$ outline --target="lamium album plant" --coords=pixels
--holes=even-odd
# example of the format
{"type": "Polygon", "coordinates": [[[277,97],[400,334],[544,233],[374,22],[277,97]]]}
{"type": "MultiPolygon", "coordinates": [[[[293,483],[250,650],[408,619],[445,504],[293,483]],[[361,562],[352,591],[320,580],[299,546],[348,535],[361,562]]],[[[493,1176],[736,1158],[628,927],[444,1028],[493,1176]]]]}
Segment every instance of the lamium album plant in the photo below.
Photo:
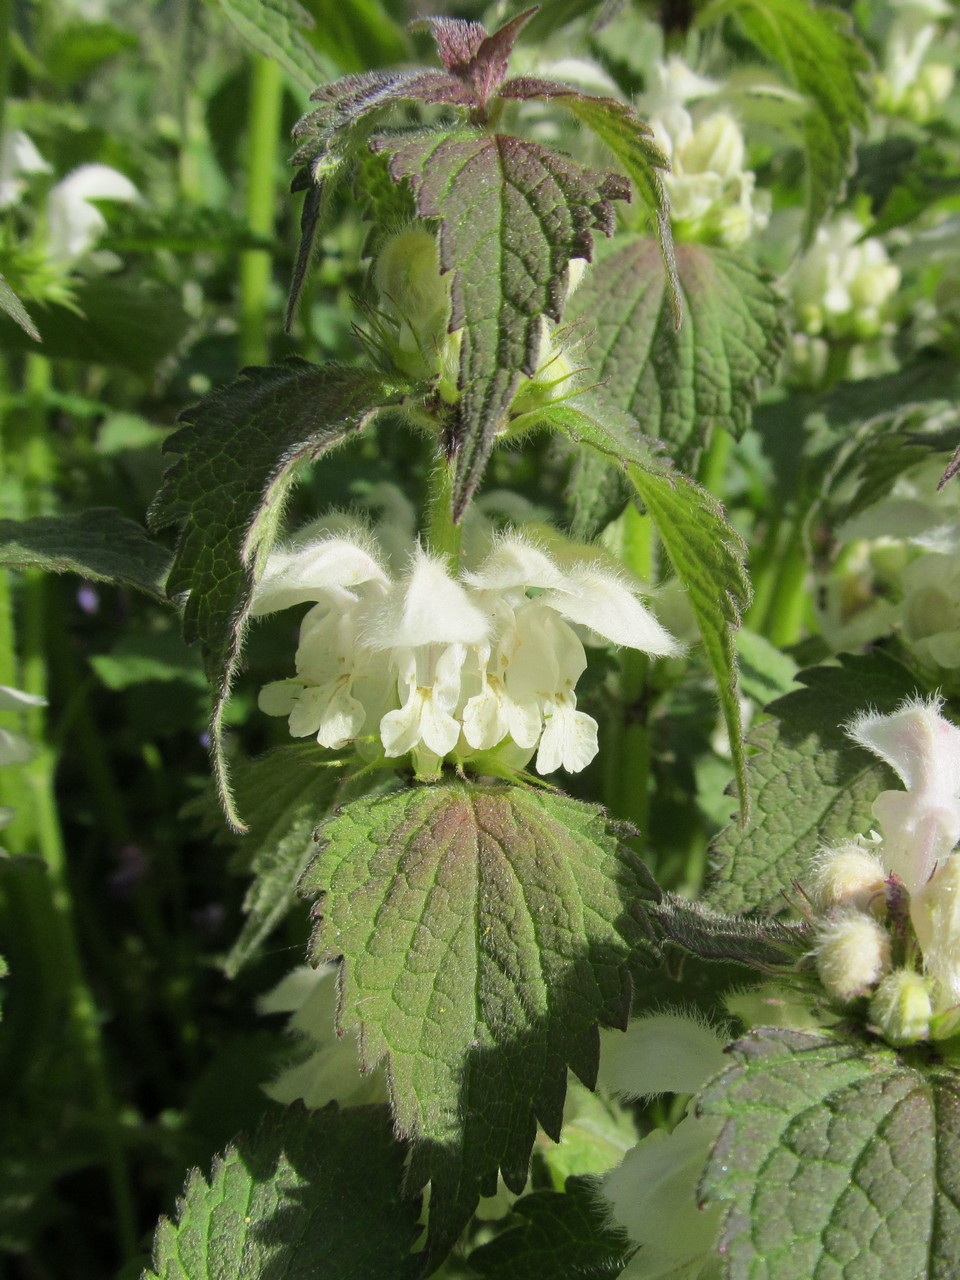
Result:
{"type": "Polygon", "coordinates": [[[292,1275],[330,1280],[811,1280],[947,1280],[960,1274],[960,123],[957,8],[946,0],[728,0],[443,4],[441,15],[401,0],[221,0],[208,4],[40,3],[2,10],[0,145],[0,327],[3,331],[0,615],[0,1238],[11,1280],[251,1280],[292,1275]]]}

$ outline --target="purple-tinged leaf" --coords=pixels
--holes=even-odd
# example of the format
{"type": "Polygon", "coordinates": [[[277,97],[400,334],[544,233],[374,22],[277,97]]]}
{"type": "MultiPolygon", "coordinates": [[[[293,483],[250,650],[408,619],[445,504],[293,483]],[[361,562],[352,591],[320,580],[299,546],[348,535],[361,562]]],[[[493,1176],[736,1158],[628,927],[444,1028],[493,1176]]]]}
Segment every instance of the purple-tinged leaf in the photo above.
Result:
{"type": "Polygon", "coordinates": [[[566,268],[571,257],[591,258],[594,229],[610,235],[614,228],[613,200],[628,198],[627,183],[616,175],[585,171],[568,158],[533,143],[508,135],[423,133],[401,137],[379,136],[371,141],[375,149],[389,153],[392,177],[410,179],[420,217],[439,219],[441,269],[453,271],[451,330],[463,329],[459,383],[462,393],[449,445],[458,456],[454,498],[455,514],[460,517],[481,476],[498,430],[502,428],[521,373],[534,374],[538,359],[542,316],[560,320],[566,296],[566,268]]]}
{"type": "Polygon", "coordinates": [[[446,68],[474,90],[477,107],[483,111],[492,96],[496,95],[505,78],[510,55],[518,34],[537,11],[535,6],[518,15],[489,36],[481,24],[446,18],[426,18],[415,24],[428,26],[437,42],[440,58],[446,68]]]}

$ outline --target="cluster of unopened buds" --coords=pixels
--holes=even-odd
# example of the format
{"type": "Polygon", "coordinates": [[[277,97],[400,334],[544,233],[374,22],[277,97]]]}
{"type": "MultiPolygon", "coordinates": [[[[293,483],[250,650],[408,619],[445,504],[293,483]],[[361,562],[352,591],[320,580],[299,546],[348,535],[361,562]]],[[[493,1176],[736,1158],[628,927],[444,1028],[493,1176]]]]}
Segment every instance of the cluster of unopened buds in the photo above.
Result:
{"type": "Polygon", "coordinates": [[[493,772],[522,768],[536,752],[535,769],[541,774],[584,769],[597,752],[597,722],[577,708],[576,685],[587,664],[583,640],[593,638],[663,656],[677,653],[680,647],[638,598],[637,588],[586,548],[542,543],[517,533],[498,537],[475,569],[453,574],[446,560],[415,546],[402,573],[394,576],[373,536],[357,528],[350,535],[323,533],[271,554],[255,595],[253,615],[262,615],[308,601],[314,602],[301,625],[295,677],[268,684],[259,695],[262,711],[289,717],[290,732],[337,751],[349,747],[370,759],[410,760],[419,777],[435,776],[447,757],[458,764],[471,760],[493,772]]]}
{"type": "Polygon", "coordinates": [[[948,1039],[960,1032],[960,853],[952,852],[960,836],[960,730],[941,715],[939,699],[905,701],[892,715],[862,714],[848,728],[849,736],[893,767],[906,789],[883,791],[872,806],[881,832],[869,841],[858,838],[822,852],[815,861],[810,897],[817,918],[816,962],[825,989],[843,1006],[867,998],[867,1023],[893,1045],[948,1039]]]}

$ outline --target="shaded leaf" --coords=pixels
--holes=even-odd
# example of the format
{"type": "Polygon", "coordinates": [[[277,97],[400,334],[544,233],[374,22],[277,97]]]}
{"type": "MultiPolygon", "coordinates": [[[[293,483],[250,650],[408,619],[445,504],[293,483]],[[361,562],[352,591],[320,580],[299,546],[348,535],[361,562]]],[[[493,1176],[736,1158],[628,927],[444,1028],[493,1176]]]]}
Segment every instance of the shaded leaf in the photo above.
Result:
{"type": "Polygon", "coordinates": [[[0,566],[9,569],[35,569],[55,573],[71,572],[90,579],[129,586],[163,600],[163,581],[170,559],[168,551],[150,539],[141,527],[110,508],[95,508],[77,515],[35,517],[24,521],[0,520],[0,566]]]}
{"type": "Polygon", "coordinates": [[[714,878],[705,899],[721,912],[780,911],[793,881],[808,877],[810,860],[822,845],[868,833],[875,820],[870,809],[878,793],[895,785],[890,769],[872,754],[852,742],[840,727],[869,706],[886,715],[917,689],[908,669],[878,650],[868,655],[840,655],[839,665],[812,668],[795,676],[805,687],[776,700],[766,709],[774,719],[766,721],[751,733],[748,741],[757,750],[748,763],[754,814],[745,826],[729,825],[713,842],[714,878]]]}
{"type": "Polygon", "coordinates": [[[821,221],[840,196],[853,159],[854,129],[866,129],[869,58],[853,31],[849,16],[826,4],[814,4],[812,0],[711,0],[698,14],[698,25],[705,26],[733,14],[746,37],[756,48],[784,71],[790,84],[809,98],[811,104],[800,124],[806,158],[807,204],[804,238],[809,243],[821,221]]]}
{"type": "Polygon", "coordinates": [[[352,1280],[400,1280],[418,1275],[417,1260],[408,1256],[418,1233],[419,1199],[399,1196],[405,1149],[393,1136],[386,1107],[354,1107],[339,1112],[334,1104],[313,1114],[296,1105],[263,1124],[252,1139],[240,1139],[214,1164],[209,1182],[194,1169],[178,1204],[176,1223],[162,1218],[154,1240],[152,1271],[145,1272],[144,1280],[276,1280],[296,1276],[339,1277],[352,1280]]]}
{"type": "Polygon", "coordinates": [[[608,1211],[597,1191],[596,1183],[591,1178],[569,1177],[564,1192],[538,1191],[524,1197],[514,1204],[512,1212],[526,1220],[521,1225],[507,1230],[469,1254],[469,1265],[485,1280],[529,1280],[549,1277],[553,1280],[611,1280],[620,1275],[635,1248],[621,1231],[610,1223],[608,1211]]]}
{"type": "Polygon", "coordinates": [[[451,330],[463,329],[459,382],[462,393],[450,446],[458,455],[453,507],[458,518],[475,489],[518,384],[520,373],[534,374],[539,356],[542,315],[560,320],[567,290],[567,265],[571,257],[591,257],[593,229],[610,235],[614,226],[613,200],[627,197],[626,183],[616,175],[587,172],[564,156],[510,135],[422,133],[398,138],[380,135],[373,145],[389,154],[392,177],[411,180],[420,217],[439,219],[441,268],[453,271],[451,330]]]}
{"type": "Polygon", "coordinates": [[[807,1280],[814,1276],[856,1276],[860,1280],[890,1280],[891,1276],[949,1280],[960,1267],[960,1080],[950,1068],[908,1060],[889,1049],[793,1031],[759,1030],[730,1047],[736,1062],[706,1087],[698,1100],[701,1113],[724,1121],[700,1186],[706,1201],[730,1203],[719,1240],[731,1280],[807,1280]]]}
{"type": "Polygon", "coordinates": [[[315,830],[328,811],[341,776],[338,770],[328,765],[314,741],[279,748],[238,768],[235,779],[243,799],[249,831],[241,838],[238,854],[253,878],[244,900],[245,922],[223,964],[228,977],[234,977],[257,953],[261,945],[297,902],[296,887],[306,867],[316,853],[315,830]]]}
{"type": "Polygon", "coordinates": [[[277,63],[302,86],[309,89],[331,73],[331,64],[311,45],[300,29],[314,26],[312,15],[295,0],[219,0],[219,5],[242,37],[261,54],[277,63]]]}
{"type": "Polygon", "coordinates": [[[678,279],[685,319],[678,331],[658,247],[654,241],[638,238],[609,254],[587,275],[571,301],[571,313],[589,324],[595,336],[590,355],[605,398],[635,417],[643,431],[668,443],[672,456],[690,461],[718,427],[739,438],[748,425],[761,383],[773,377],[785,342],[783,307],[764,274],[729,250],[684,243],[675,248],[678,279]]]}
{"type": "Polygon", "coordinates": [[[568,1066],[592,1086],[598,1061],[598,1023],[623,1026],[630,1007],[630,984],[625,964],[642,931],[628,908],[657,891],[643,868],[609,828],[602,811],[554,794],[503,785],[455,784],[416,788],[347,805],[321,828],[321,852],[302,880],[303,893],[323,893],[314,959],[343,957],[340,1028],[359,1029],[365,1066],[386,1058],[397,1130],[414,1142],[408,1182],[416,1189],[432,1179],[428,1253],[438,1262],[455,1242],[481,1194],[493,1194],[499,1169],[511,1190],[523,1189],[537,1120],[554,1139],[559,1135],[568,1066]]]}
{"type": "Polygon", "coordinates": [[[375,371],[308,364],[300,359],[281,366],[245,370],[238,380],[213,393],[180,417],[187,424],[165,442],[164,449],[182,455],[166,474],[150,514],[154,528],[176,523],[182,528],[167,588],[172,597],[187,592],[183,623],[186,641],[200,640],[205,669],[216,696],[211,724],[212,750],[223,802],[233,825],[241,825],[230,798],[220,740],[223,708],[241,648],[254,580],[278,534],[284,503],[300,467],[340,444],[365,425],[381,406],[396,402],[400,392],[375,371]]]}

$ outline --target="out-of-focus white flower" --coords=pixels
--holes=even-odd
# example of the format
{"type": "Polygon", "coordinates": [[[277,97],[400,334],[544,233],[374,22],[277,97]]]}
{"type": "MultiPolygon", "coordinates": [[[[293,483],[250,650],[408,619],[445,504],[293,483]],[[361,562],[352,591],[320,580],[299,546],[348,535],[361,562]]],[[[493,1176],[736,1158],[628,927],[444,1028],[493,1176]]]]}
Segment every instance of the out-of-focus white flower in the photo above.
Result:
{"type": "Polygon", "coordinates": [[[766,225],[769,218],[769,198],[766,192],[755,192],[755,174],[745,167],[746,147],[740,126],[729,111],[717,110],[696,119],[679,103],[665,106],[649,119],[654,139],[671,161],[671,170],[663,175],[669,196],[673,221],[688,238],[715,239],[727,245],[739,244],[766,225]]]}
{"type": "Polygon", "coordinates": [[[334,1100],[345,1106],[385,1101],[387,1093],[385,1073],[381,1066],[365,1074],[361,1072],[358,1041],[355,1033],[338,1035],[335,1026],[337,964],[326,964],[314,969],[308,966],[298,967],[258,1001],[257,1008],[261,1014],[290,1013],[287,1029],[312,1050],[304,1060],[281,1071],[275,1079],[262,1087],[269,1097],[287,1106],[300,1098],[308,1108],[319,1108],[334,1100]]]}
{"type": "Polygon", "coordinates": [[[130,203],[139,201],[138,190],[127,177],[112,167],[102,164],[86,164],[75,169],[53,187],[48,196],[47,207],[48,257],[52,262],[66,264],[74,262],[94,247],[107,225],[106,218],[92,201],[108,200],[130,203]]]}
{"type": "MultiPolygon", "coordinates": [[[[600,1189],[614,1219],[640,1247],[622,1274],[630,1280],[695,1280],[712,1274],[717,1261],[715,1250],[721,1215],[720,1206],[701,1209],[697,1197],[698,1185],[722,1121],[688,1114],[670,1133],[659,1128],[643,1138],[603,1180],[600,1189]]],[[[726,1065],[722,1041],[710,1027],[684,1015],[664,1014],[634,1020],[619,1041],[616,1033],[604,1033],[601,1057],[601,1077],[609,1087],[632,1097],[668,1092],[694,1092],[726,1065]]]]}
{"type": "Polygon", "coordinates": [[[27,183],[21,175],[51,172],[51,166],[45,161],[28,135],[21,130],[6,128],[3,133],[0,149],[0,208],[6,208],[16,203],[26,188],[27,183]]]}
{"type": "Polygon", "coordinates": [[[876,79],[877,104],[881,110],[904,115],[919,122],[929,120],[937,113],[937,109],[948,97],[954,84],[954,71],[951,65],[927,57],[939,35],[941,22],[953,13],[952,6],[945,0],[891,0],[894,16],[886,37],[882,67],[876,79]]]}
{"type": "Polygon", "coordinates": [[[635,589],[618,573],[572,552],[569,564],[534,541],[515,534],[499,538],[475,571],[453,578],[443,562],[415,549],[407,572],[395,580],[367,539],[326,536],[271,554],[257,589],[252,613],[260,615],[307,600],[317,601],[302,623],[294,678],[266,685],[259,700],[267,714],[288,715],[293,736],[315,736],[320,744],[337,750],[362,737],[377,741],[388,759],[412,755],[419,773],[435,773],[445,756],[462,760],[508,746],[511,764],[524,763],[538,747],[536,767],[541,773],[582,770],[597,752],[597,723],[577,708],[575,686],[587,663],[579,628],[585,636],[666,656],[680,648],[639,600],[635,589]]]}
{"type": "MultiPolygon", "coordinates": [[[[0,727],[0,766],[24,764],[35,756],[37,747],[20,733],[0,727]]],[[[37,695],[32,695],[8,686],[0,686],[0,712],[23,712],[26,708],[46,705],[46,699],[37,695]]],[[[0,811],[0,828],[7,826],[14,815],[14,809],[4,806],[0,811]]]]}
{"type": "Polygon", "coordinates": [[[881,333],[884,324],[883,309],[900,284],[900,270],[891,261],[881,241],[875,237],[862,238],[864,229],[859,220],[845,212],[819,228],[813,245],[795,266],[787,281],[798,326],[807,335],[827,334],[834,336],[865,338],[881,333]]]}

